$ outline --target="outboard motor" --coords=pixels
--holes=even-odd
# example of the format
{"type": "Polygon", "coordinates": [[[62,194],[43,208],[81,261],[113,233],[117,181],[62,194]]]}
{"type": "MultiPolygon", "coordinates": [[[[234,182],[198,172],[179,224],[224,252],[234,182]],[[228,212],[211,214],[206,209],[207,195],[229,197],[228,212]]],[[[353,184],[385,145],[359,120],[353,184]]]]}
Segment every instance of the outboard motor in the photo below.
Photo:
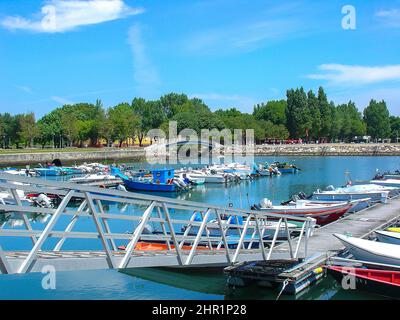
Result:
{"type": "Polygon", "coordinates": [[[118,184],[118,187],[117,185],[116,190],[121,191],[127,192],[127,190],[124,185],[120,184],[118,184]]]}
{"type": "Polygon", "coordinates": [[[40,207],[51,208],[53,207],[53,204],[50,198],[44,194],[40,194],[36,199],[36,202],[40,207]]]}
{"type": "Polygon", "coordinates": [[[270,208],[272,207],[272,203],[269,199],[265,198],[261,200],[260,204],[262,208],[270,208]]]}
{"type": "Polygon", "coordinates": [[[144,228],[142,233],[145,234],[153,234],[154,232],[154,231],[151,225],[147,224],[144,227],[144,228]]]}

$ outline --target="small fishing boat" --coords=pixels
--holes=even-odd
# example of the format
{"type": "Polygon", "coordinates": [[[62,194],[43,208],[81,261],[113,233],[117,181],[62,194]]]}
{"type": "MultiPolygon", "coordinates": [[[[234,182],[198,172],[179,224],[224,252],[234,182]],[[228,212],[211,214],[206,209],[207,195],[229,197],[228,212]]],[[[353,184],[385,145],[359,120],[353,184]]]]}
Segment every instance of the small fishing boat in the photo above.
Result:
{"type": "Polygon", "coordinates": [[[101,172],[97,172],[99,173],[90,174],[80,177],[74,177],[68,180],[68,182],[83,184],[93,183],[100,182],[114,182],[116,183],[121,182],[120,178],[114,175],[101,172]]]}
{"type": "Polygon", "coordinates": [[[190,178],[195,179],[204,179],[205,184],[206,183],[226,183],[230,180],[226,174],[222,175],[223,174],[211,174],[211,173],[199,170],[194,170],[188,173],[190,178]]]}
{"type": "MultiPolygon", "coordinates": [[[[16,205],[17,203],[13,196],[12,195],[9,191],[0,191],[0,204],[7,205],[16,205]]],[[[30,206],[33,205],[33,201],[27,198],[23,190],[16,190],[19,198],[21,201],[22,205],[26,206],[30,206]]]]}
{"type": "Polygon", "coordinates": [[[351,237],[339,234],[333,234],[336,238],[340,240],[348,250],[357,260],[364,261],[372,262],[397,266],[400,266],[400,245],[391,244],[351,237]]]}
{"type": "Polygon", "coordinates": [[[66,172],[59,168],[54,166],[48,166],[50,167],[42,168],[34,168],[35,172],[41,176],[45,176],[43,177],[50,176],[55,176],[66,175],[66,172]]]}
{"type": "Polygon", "coordinates": [[[203,178],[196,178],[191,176],[190,174],[186,173],[178,173],[180,174],[175,174],[175,178],[179,178],[180,179],[186,183],[189,184],[189,183],[195,185],[202,185],[205,183],[205,179],[203,178]]]}
{"type": "Polygon", "coordinates": [[[263,199],[259,205],[255,205],[250,209],[262,211],[269,214],[286,215],[284,214],[302,217],[310,217],[316,219],[316,223],[319,225],[325,225],[332,222],[337,220],[350,210],[357,203],[351,202],[328,203],[324,204],[308,204],[307,202],[299,201],[292,204],[276,206],[272,205],[271,201],[267,199],[263,199]]]}
{"type": "Polygon", "coordinates": [[[29,169],[23,169],[11,168],[7,168],[2,171],[4,173],[21,176],[26,176],[31,177],[38,176],[38,174],[35,170],[29,169]]]}
{"type": "Polygon", "coordinates": [[[336,189],[332,186],[327,187],[325,191],[318,190],[314,192],[312,198],[313,200],[336,201],[347,201],[364,199],[369,198],[371,203],[377,202],[386,203],[389,197],[390,191],[380,189],[380,188],[369,187],[369,185],[357,185],[355,186],[350,186],[336,189]]]}
{"type": "Polygon", "coordinates": [[[355,278],[356,289],[367,291],[381,295],[398,299],[400,296],[400,271],[388,270],[378,270],[363,268],[352,268],[341,266],[327,266],[328,273],[332,275],[339,283],[342,283],[344,276],[349,275],[355,278]]]}
{"type": "Polygon", "coordinates": [[[59,168],[64,171],[66,174],[67,175],[78,175],[86,173],[82,168],[76,167],[63,167],[65,166],[59,168]]]}
{"type": "Polygon", "coordinates": [[[129,177],[123,174],[120,170],[116,168],[112,168],[112,173],[121,178],[125,186],[129,190],[139,191],[160,192],[174,192],[179,191],[184,189],[182,182],[174,180],[174,169],[170,169],[152,170],[152,177],[129,177]]]}
{"type": "Polygon", "coordinates": [[[375,233],[377,237],[378,241],[386,243],[397,244],[395,245],[400,245],[400,233],[396,232],[387,231],[379,230],[378,232],[378,229],[375,233]]]}
{"type": "Polygon", "coordinates": [[[380,185],[385,187],[389,187],[400,188],[400,180],[398,179],[387,179],[383,180],[371,180],[370,183],[373,184],[380,185]]]}
{"type": "Polygon", "coordinates": [[[281,174],[294,174],[301,170],[295,165],[287,162],[275,162],[270,165],[273,168],[277,168],[281,174]]]}

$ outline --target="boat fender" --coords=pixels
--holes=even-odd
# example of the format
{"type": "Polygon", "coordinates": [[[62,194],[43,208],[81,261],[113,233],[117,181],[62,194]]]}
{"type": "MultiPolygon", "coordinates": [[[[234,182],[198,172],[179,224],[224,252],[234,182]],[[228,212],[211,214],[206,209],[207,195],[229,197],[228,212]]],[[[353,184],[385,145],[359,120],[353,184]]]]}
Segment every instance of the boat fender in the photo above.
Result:
{"type": "Polygon", "coordinates": [[[317,275],[323,273],[324,271],[322,267],[319,267],[315,269],[314,268],[313,273],[317,275]]]}

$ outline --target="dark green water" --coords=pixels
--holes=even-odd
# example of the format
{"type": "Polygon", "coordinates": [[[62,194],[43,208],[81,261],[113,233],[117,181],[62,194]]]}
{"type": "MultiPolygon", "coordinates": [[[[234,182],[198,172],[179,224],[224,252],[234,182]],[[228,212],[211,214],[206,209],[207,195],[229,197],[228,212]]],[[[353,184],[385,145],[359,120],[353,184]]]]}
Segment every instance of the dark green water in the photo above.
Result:
{"type": "MultiPolygon", "coordinates": [[[[0,299],[179,299],[276,299],[277,292],[258,287],[239,288],[233,289],[226,286],[222,270],[205,271],[158,269],[131,269],[123,273],[109,270],[97,271],[61,272],[57,273],[55,290],[44,290],[41,285],[43,274],[37,274],[0,276],[0,299]]],[[[258,203],[260,199],[266,197],[278,203],[301,191],[309,193],[329,185],[340,186],[345,183],[345,172],[349,171],[352,179],[371,179],[377,169],[393,171],[400,168],[400,157],[287,157],[283,158],[257,157],[256,162],[279,160],[287,160],[295,162],[302,170],[300,174],[269,178],[262,178],[230,186],[208,185],[199,187],[188,193],[176,195],[181,199],[225,205],[231,202],[236,207],[248,208],[250,204],[258,203]]],[[[284,296],[280,299],[380,299],[379,296],[342,290],[332,278],[328,277],[296,297],[284,296]]],[[[0,239],[3,249],[12,248],[25,248],[30,243],[0,239]]],[[[65,249],[81,248],[92,248],[92,243],[79,243],[71,241],[65,249]]],[[[110,227],[123,233],[131,227],[126,225],[110,227]]],[[[110,206],[109,211],[118,212],[122,207],[110,206]]],[[[146,164],[137,164],[136,167],[146,167],[146,164]]],[[[41,224],[39,221],[33,224],[34,228],[41,224]]],[[[84,221],[81,227],[85,227],[84,221]]]]}

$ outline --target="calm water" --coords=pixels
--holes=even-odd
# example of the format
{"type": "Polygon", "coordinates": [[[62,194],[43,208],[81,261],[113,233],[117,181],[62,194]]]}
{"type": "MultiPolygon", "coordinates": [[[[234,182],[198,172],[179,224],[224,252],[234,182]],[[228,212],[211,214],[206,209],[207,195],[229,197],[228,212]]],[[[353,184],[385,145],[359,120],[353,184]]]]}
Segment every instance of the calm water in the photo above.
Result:
{"type": "MultiPolygon", "coordinates": [[[[43,290],[41,284],[43,274],[14,275],[0,276],[0,299],[179,299],[275,299],[277,293],[264,288],[252,287],[231,289],[227,287],[221,270],[205,271],[177,271],[156,268],[128,270],[124,273],[109,270],[98,271],[58,272],[57,276],[56,290],[43,290]]],[[[318,188],[324,188],[328,185],[341,186],[346,183],[345,172],[349,172],[352,179],[369,180],[377,169],[393,171],[400,168],[400,157],[274,157],[257,157],[256,162],[279,160],[289,160],[297,164],[302,170],[300,174],[258,179],[228,186],[210,185],[200,186],[187,193],[175,195],[181,199],[211,203],[225,206],[231,203],[236,207],[248,208],[250,204],[258,203],[261,198],[268,198],[277,204],[295,194],[301,192],[311,193],[318,188]]],[[[339,288],[333,279],[327,277],[317,285],[310,288],[296,297],[284,296],[280,299],[379,299],[378,296],[347,292],[339,288]]],[[[3,249],[23,249],[29,247],[29,241],[18,241],[7,239],[0,239],[3,249]]],[[[88,249],[94,248],[99,244],[88,241],[82,244],[71,239],[64,249],[82,248],[83,244],[88,249]]],[[[129,224],[110,226],[114,232],[123,232],[133,229],[129,224]]],[[[91,221],[82,219],[81,224],[73,230],[77,231],[86,229],[91,225],[91,221]]],[[[111,206],[107,209],[111,212],[117,212],[126,208],[111,206]]],[[[39,229],[42,223],[37,220],[32,226],[39,229]]],[[[134,165],[140,169],[147,166],[143,163],[134,165]]],[[[68,220],[59,222],[65,226],[68,220]]],[[[45,245],[55,245],[51,241],[45,245]]]]}

